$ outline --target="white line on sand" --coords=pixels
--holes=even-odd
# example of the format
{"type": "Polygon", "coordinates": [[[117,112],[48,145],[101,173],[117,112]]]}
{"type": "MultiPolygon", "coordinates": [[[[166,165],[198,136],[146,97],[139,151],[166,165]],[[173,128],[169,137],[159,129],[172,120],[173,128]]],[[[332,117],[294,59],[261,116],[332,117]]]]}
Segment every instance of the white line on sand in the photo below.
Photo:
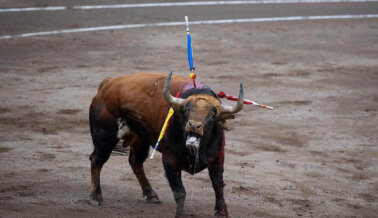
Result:
{"type": "Polygon", "coordinates": [[[193,2],[178,2],[156,3],[129,4],[105,5],[99,5],[77,6],[72,7],[75,9],[103,9],[124,8],[128,8],[149,7],[161,7],[184,6],[200,6],[223,5],[236,5],[259,4],[276,4],[299,3],[354,3],[373,2],[377,2],[378,0],[247,0],[245,1],[215,1],[193,2]]]}
{"type": "Polygon", "coordinates": [[[20,8],[14,8],[0,9],[0,12],[21,12],[38,11],[52,11],[65,10],[68,8],[64,6],[57,6],[55,7],[38,7],[20,8]]]}
{"type": "Polygon", "coordinates": [[[81,10],[104,9],[130,8],[158,7],[187,6],[199,6],[222,5],[236,5],[259,4],[270,4],[305,3],[359,3],[374,2],[378,2],[378,0],[246,0],[244,1],[211,1],[189,2],[176,2],[154,3],[128,4],[101,5],[82,5],[69,7],[65,6],[47,7],[40,7],[20,8],[16,8],[0,9],[0,12],[17,12],[40,11],[54,11],[72,9],[81,10]]]}
{"type": "MultiPolygon", "coordinates": [[[[235,19],[213,20],[191,21],[190,23],[191,25],[202,24],[222,24],[239,23],[258,22],[281,21],[287,21],[310,20],[335,19],[357,19],[374,18],[378,18],[378,14],[367,14],[365,15],[340,15],[318,16],[302,16],[282,17],[260,18],[235,19]]],[[[68,33],[73,33],[95,31],[123,29],[133,28],[150,27],[170,26],[174,26],[185,25],[185,22],[168,22],[164,23],[159,23],[137,24],[116,25],[110,26],[105,26],[84,28],[70,29],[57,30],[41,32],[26,33],[22,34],[12,35],[6,35],[0,36],[0,39],[22,38],[26,37],[39,36],[59,34],[68,33]]]]}

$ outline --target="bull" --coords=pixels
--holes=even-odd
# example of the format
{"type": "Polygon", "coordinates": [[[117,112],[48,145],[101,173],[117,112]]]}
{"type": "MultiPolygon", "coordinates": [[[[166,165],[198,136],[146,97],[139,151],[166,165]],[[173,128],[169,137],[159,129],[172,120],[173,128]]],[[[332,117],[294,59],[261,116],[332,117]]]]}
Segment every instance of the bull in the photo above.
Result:
{"type": "Polygon", "coordinates": [[[112,79],[108,78],[101,82],[96,95],[92,101],[89,112],[90,128],[94,149],[89,157],[91,165],[91,184],[90,199],[98,205],[102,204],[103,200],[100,184],[100,176],[101,170],[119,140],[123,139],[123,147],[130,147],[129,163],[142,188],[143,196],[149,203],[160,203],[158,196],[152,188],[144,172],[143,164],[149,154],[149,149],[157,139],[169,108],[173,107],[175,112],[171,119],[165,136],[161,142],[158,149],[162,154],[162,161],[167,179],[176,202],[176,217],[180,217],[183,212],[186,194],[181,177],[182,169],[192,175],[208,168],[209,174],[215,194],[215,215],[228,216],[227,208],[223,194],[224,183],[223,179],[224,151],[224,132],[227,119],[234,118],[234,114],[240,111],[243,105],[243,83],[240,84],[239,100],[234,106],[222,105],[214,92],[209,88],[199,83],[194,87],[191,79],[181,76],[172,76],[172,72],[167,76],[166,74],[148,73],[133,74],[112,79]]]}

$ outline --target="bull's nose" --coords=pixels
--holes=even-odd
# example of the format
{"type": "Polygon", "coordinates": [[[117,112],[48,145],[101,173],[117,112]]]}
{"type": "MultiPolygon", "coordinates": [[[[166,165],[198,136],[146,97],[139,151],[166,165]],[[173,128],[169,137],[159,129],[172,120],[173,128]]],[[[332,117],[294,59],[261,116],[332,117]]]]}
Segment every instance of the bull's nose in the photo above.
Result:
{"type": "Polygon", "coordinates": [[[202,127],[202,123],[200,122],[195,121],[193,120],[189,120],[188,123],[189,127],[196,129],[200,129],[202,127]]]}
{"type": "Polygon", "coordinates": [[[201,122],[198,122],[193,120],[189,120],[187,123],[187,129],[190,131],[195,132],[200,134],[201,132],[202,134],[202,128],[203,126],[201,122]]]}

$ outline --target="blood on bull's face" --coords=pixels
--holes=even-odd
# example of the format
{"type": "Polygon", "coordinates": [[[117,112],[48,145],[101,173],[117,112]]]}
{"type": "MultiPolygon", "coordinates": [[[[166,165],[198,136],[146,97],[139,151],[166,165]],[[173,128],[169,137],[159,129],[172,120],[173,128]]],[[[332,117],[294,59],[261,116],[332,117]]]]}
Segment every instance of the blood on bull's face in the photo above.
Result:
{"type": "Polygon", "coordinates": [[[224,125],[226,119],[234,117],[232,114],[239,112],[242,108],[244,95],[242,82],[240,85],[239,99],[236,105],[232,106],[226,105],[221,105],[220,101],[214,96],[203,94],[198,94],[190,95],[185,99],[173,97],[170,93],[169,86],[171,79],[172,71],[168,76],[163,89],[163,94],[166,100],[174,107],[175,111],[179,112],[183,115],[184,125],[184,131],[186,142],[186,146],[190,149],[199,149],[202,139],[206,137],[213,127],[215,125],[224,125]]]}

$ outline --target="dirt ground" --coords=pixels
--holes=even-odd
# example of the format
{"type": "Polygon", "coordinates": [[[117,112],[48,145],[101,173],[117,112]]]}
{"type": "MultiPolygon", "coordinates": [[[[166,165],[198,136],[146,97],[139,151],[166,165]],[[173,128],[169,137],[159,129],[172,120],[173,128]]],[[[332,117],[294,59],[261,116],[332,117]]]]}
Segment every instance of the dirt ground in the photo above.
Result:
{"type": "MultiPolygon", "coordinates": [[[[275,107],[273,111],[247,106],[229,124],[232,130],[226,133],[225,195],[230,217],[378,217],[378,19],[307,21],[192,26],[193,47],[198,79],[215,90],[237,95],[239,82],[244,81],[246,98],[275,107]]],[[[88,156],[92,150],[88,121],[89,104],[103,78],[124,75],[136,72],[168,72],[171,68],[176,74],[187,75],[186,41],[184,27],[158,27],[96,32],[4,40],[0,42],[0,217],[174,217],[175,203],[163,171],[160,154],[145,162],[146,174],[163,203],[151,205],[143,202],[141,189],[128,163],[127,156],[113,155],[105,165],[102,174],[103,207],[94,207],[89,203],[90,173],[88,156]]],[[[207,170],[195,175],[182,174],[187,193],[186,215],[190,217],[212,217],[215,198],[207,170]]]]}

